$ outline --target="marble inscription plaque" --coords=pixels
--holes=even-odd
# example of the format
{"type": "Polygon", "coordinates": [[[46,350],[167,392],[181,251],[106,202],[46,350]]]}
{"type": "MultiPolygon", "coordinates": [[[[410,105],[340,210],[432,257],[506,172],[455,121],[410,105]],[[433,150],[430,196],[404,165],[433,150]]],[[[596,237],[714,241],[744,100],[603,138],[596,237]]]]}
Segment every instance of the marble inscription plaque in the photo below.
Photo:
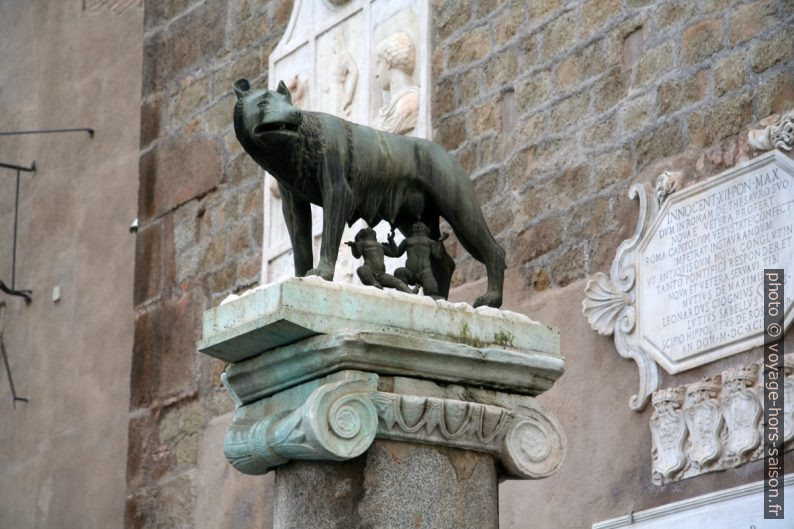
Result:
{"type": "MultiPolygon", "coordinates": [[[[638,333],[642,342],[668,372],[675,373],[763,343],[763,269],[782,268],[791,273],[794,260],[794,175],[789,164],[780,163],[775,157],[691,187],[671,196],[640,243],[637,259],[638,333]]],[[[788,288],[787,313],[790,313],[792,288],[788,288]]]]}
{"type": "Polygon", "coordinates": [[[599,272],[586,284],[583,311],[593,329],[604,335],[613,335],[618,354],[636,361],[640,375],[639,390],[629,401],[631,409],[642,410],[659,384],[658,364],[672,375],[763,344],[763,269],[770,268],[785,269],[785,328],[789,327],[794,314],[792,310],[794,259],[794,162],[786,155],[776,150],[681,190],[682,174],[666,171],[659,176],[654,194],[647,184],[635,183],[628,196],[639,200],[638,222],[633,235],[619,246],[609,274],[599,272]]]}

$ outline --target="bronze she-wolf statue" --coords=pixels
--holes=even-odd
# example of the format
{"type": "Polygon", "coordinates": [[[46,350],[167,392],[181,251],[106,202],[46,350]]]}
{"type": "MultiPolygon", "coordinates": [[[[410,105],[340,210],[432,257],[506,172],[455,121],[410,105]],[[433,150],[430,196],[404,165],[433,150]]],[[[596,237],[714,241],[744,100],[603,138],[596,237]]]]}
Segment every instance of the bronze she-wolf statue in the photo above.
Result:
{"type": "MultiPolygon", "coordinates": [[[[233,84],[238,99],[234,111],[234,125],[237,138],[247,153],[276,179],[283,201],[283,210],[293,249],[296,276],[317,275],[332,281],[345,223],[350,225],[362,218],[372,227],[383,219],[408,237],[415,222],[422,222],[430,229],[430,238],[440,239],[439,217],[443,217],[449,224],[463,247],[487,268],[487,292],[476,300],[475,305],[501,306],[506,255],[490,232],[477,201],[473,185],[461,165],[440,146],[427,140],[387,133],[353,123],[325,113],[304,111],[292,105],[290,92],[282,81],[276,91],[252,88],[248,80],[240,79],[233,84]],[[310,203],[323,207],[323,222],[320,259],[317,268],[313,268],[310,203]]],[[[448,297],[454,262],[443,248],[432,257],[431,265],[439,296],[448,297]]]]}

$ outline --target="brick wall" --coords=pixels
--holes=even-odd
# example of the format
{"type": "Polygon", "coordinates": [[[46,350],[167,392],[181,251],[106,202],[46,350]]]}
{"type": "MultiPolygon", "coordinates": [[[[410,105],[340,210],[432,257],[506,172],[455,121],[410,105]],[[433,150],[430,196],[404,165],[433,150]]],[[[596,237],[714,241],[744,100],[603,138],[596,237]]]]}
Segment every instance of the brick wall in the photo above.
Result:
{"type": "MultiPolygon", "coordinates": [[[[636,219],[636,206],[625,197],[629,184],[638,180],[649,182],[663,169],[684,169],[690,181],[717,173],[749,152],[742,135],[749,123],[794,103],[792,41],[793,4],[791,0],[732,1],[552,0],[540,1],[450,0],[433,2],[434,139],[453,152],[472,175],[490,226],[508,254],[508,265],[523,284],[507,286],[530,291],[557,288],[609,266],[618,244],[628,235],[636,219]]],[[[243,155],[231,129],[232,81],[243,75],[265,84],[268,55],[282,34],[291,10],[290,0],[151,0],[146,2],[138,234],[135,289],[136,327],[131,389],[126,527],[198,527],[196,499],[206,473],[197,469],[199,445],[212,419],[231,410],[231,403],[217,383],[224,364],[195,353],[201,314],[231,292],[250,287],[258,281],[262,224],[261,171],[243,155]]],[[[479,279],[485,271],[452,241],[449,246],[459,265],[453,281],[459,286],[479,279]]]]}

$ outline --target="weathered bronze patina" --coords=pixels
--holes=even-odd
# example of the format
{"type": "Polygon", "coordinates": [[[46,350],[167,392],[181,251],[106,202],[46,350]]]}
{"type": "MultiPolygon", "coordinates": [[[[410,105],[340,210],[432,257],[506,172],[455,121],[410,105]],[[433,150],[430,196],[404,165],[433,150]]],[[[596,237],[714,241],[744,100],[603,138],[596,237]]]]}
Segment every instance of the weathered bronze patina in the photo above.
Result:
{"type": "Polygon", "coordinates": [[[375,231],[370,227],[362,229],[357,233],[353,242],[349,241],[345,243],[350,246],[352,255],[356,258],[363,258],[364,264],[357,268],[357,274],[363,284],[380,288],[387,287],[410,293],[416,293],[401,280],[391,275],[386,272],[384,260],[385,248],[377,239],[375,231]]]}
{"type": "Polygon", "coordinates": [[[397,257],[407,254],[405,267],[398,268],[395,272],[395,276],[407,284],[421,286],[424,294],[435,298],[439,297],[438,286],[432,271],[432,259],[440,257],[444,252],[443,242],[448,236],[447,232],[438,240],[431,239],[429,228],[423,223],[418,221],[413,224],[410,235],[398,245],[395,242],[393,234],[388,235],[388,243],[383,245],[386,256],[397,257]]]}
{"type": "MultiPolygon", "coordinates": [[[[429,239],[440,240],[440,216],[448,222],[463,247],[476,259],[486,265],[488,283],[487,292],[475,301],[475,306],[486,305],[497,307],[501,306],[505,258],[504,252],[490,233],[477,200],[473,185],[462,166],[440,146],[427,140],[388,133],[352,123],[325,113],[304,111],[292,105],[290,92],[282,81],[276,91],[252,88],[248,80],[240,79],[233,84],[238,99],[234,113],[234,124],[237,137],[246,152],[277,180],[283,200],[283,210],[293,249],[296,276],[317,275],[332,281],[345,223],[351,224],[362,218],[372,227],[383,219],[406,236],[411,236],[414,223],[421,222],[429,228],[429,239]],[[320,259],[317,268],[312,268],[311,203],[323,207],[323,224],[320,259]]],[[[430,260],[437,295],[447,298],[454,263],[441,244],[440,251],[431,253],[430,260]]]]}

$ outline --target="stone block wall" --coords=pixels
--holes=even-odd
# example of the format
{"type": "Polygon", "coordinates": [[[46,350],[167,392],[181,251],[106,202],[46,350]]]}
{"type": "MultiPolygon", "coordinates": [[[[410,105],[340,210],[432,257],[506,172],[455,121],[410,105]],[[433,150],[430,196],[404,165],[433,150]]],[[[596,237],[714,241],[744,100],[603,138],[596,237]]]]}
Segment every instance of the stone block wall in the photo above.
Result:
{"type": "MultiPolygon", "coordinates": [[[[609,266],[617,246],[633,226],[635,205],[625,198],[630,182],[654,179],[666,164],[683,163],[670,158],[686,155],[694,161],[708,150],[709,155],[686,175],[696,180],[719,172],[736,161],[736,140],[749,124],[794,103],[792,32],[794,4],[787,0],[747,1],[538,0],[530,2],[489,0],[467,1],[434,2],[435,39],[433,64],[435,140],[454,153],[472,175],[491,228],[508,253],[508,268],[517,268],[529,291],[563,286],[609,266]]],[[[455,281],[459,286],[484,276],[484,268],[458,248],[455,281]]]]}
{"type": "MultiPolygon", "coordinates": [[[[683,169],[690,181],[720,172],[749,151],[741,136],[749,124],[794,103],[791,0],[740,1],[546,0],[432,0],[434,139],[453,152],[472,176],[490,226],[508,254],[508,291],[560,303],[559,321],[575,318],[581,290],[575,283],[590,274],[608,268],[618,244],[633,230],[637,207],[625,196],[632,181],[651,182],[662,169],[683,169]]],[[[223,460],[220,446],[232,404],[217,381],[225,365],[196,353],[201,312],[230,294],[258,283],[261,250],[263,187],[261,171],[243,155],[232,130],[232,81],[245,75],[257,83],[267,82],[267,57],[284,31],[291,9],[290,0],[147,0],[145,18],[138,236],[135,287],[136,331],[132,363],[126,528],[269,526],[271,482],[236,474],[223,460]]],[[[600,394],[590,415],[608,417],[604,409],[617,399],[622,428],[635,428],[638,437],[647,434],[645,420],[626,409],[635,379],[600,394]]],[[[465,289],[485,273],[452,239],[448,246],[458,262],[454,284],[465,289]]],[[[585,499],[573,513],[596,512],[603,517],[625,504],[619,484],[606,485],[612,500],[585,499]]],[[[577,527],[594,522],[558,515],[550,506],[541,517],[551,526],[577,527]]],[[[526,527],[522,509],[502,503],[504,527],[526,527]]],[[[562,397],[558,415],[576,414],[578,383],[562,386],[576,394],[562,397]]],[[[576,365],[616,366],[635,378],[637,371],[614,355],[607,362],[591,358],[576,365]]],[[[586,351],[594,339],[583,318],[575,341],[586,351]]],[[[609,468],[608,453],[585,457],[596,468],[609,468]]],[[[505,497],[528,497],[535,489],[515,487],[505,497]]],[[[637,467],[647,467],[646,454],[629,452],[637,467]]],[[[554,486],[573,490],[566,477],[554,486]]],[[[577,351],[566,351],[569,362],[577,363],[577,351]]],[[[599,338],[599,351],[612,346],[599,338]]]]}
{"type": "Polygon", "coordinates": [[[126,527],[218,527],[219,520],[232,526],[246,526],[268,517],[259,505],[262,481],[233,476],[243,487],[228,512],[216,512],[200,482],[218,474],[218,483],[227,483],[233,469],[222,466],[222,428],[213,428],[212,419],[234,408],[218,380],[225,365],[195,352],[202,312],[232,292],[258,284],[262,236],[263,172],[243,154],[232,129],[233,81],[243,76],[265,83],[268,55],[281,36],[291,12],[291,1],[217,0],[154,0],[145,2],[143,49],[144,56],[141,122],[139,217],[134,297],[136,316],[131,381],[126,527]],[[216,430],[212,445],[206,440],[216,430]]]}

